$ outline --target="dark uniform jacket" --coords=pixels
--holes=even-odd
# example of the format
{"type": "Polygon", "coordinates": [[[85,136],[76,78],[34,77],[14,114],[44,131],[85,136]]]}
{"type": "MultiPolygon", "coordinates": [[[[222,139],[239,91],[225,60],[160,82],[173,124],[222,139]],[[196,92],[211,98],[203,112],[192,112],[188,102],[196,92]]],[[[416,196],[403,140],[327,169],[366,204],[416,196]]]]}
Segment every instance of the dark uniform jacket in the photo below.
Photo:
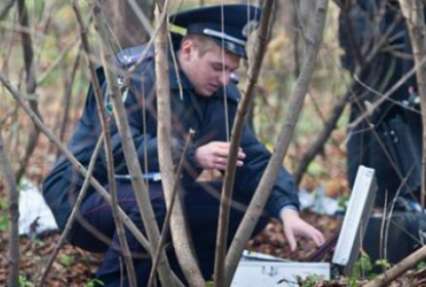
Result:
{"type": "MultiPolygon", "coordinates": [[[[179,154],[185,134],[192,128],[195,132],[192,144],[185,156],[191,171],[185,171],[182,176],[182,185],[191,184],[201,171],[194,160],[195,148],[211,141],[226,141],[227,130],[224,100],[226,99],[229,117],[229,127],[231,128],[236,111],[240,95],[235,83],[230,84],[209,97],[198,96],[188,80],[182,72],[176,73],[174,67],[170,64],[170,88],[174,150],[179,154]],[[178,88],[180,80],[182,91],[178,88]]],[[[155,91],[154,52],[151,48],[143,61],[134,72],[128,84],[123,86],[123,101],[127,110],[129,123],[142,168],[146,172],[145,165],[150,173],[159,172],[157,148],[157,118],[155,98],[155,91]]],[[[72,207],[72,201],[83,182],[83,178],[76,172],[65,158],[61,156],[43,183],[43,193],[58,222],[59,226],[63,227],[72,207]]],[[[270,153],[256,138],[249,128],[245,127],[240,144],[246,155],[243,167],[237,168],[235,185],[240,190],[236,196],[242,198],[250,198],[255,190],[270,157],[270,153]]],[[[87,97],[83,113],[77,124],[73,135],[69,143],[70,150],[83,165],[88,166],[92,154],[100,133],[101,129],[96,109],[96,104],[92,89],[90,88],[87,97]]],[[[278,217],[280,209],[285,205],[299,206],[296,187],[292,178],[283,167],[279,172],[277,180],[266,208],[271,215],[278,217]]],[[[111,131],[114,161],[116,174],[127,174],[126,166],[119,133],[116,126],[112,123],[111,131]]],[[[124,50],[117,56],[120,66],[124,69],[135,62],[140,56],[145,47],[141,46],[124,50]]],[[[97,160],[94,175],[103,185],[107,184],[106,165],[105,157],[102,153],[97,160]]],[[[102,84],[105,91],[105,81],[102,69],[98,69],[98,77],[102,84]]],[[[109,110],[109,99],[105,98],[104,103],[109,110]]]]}

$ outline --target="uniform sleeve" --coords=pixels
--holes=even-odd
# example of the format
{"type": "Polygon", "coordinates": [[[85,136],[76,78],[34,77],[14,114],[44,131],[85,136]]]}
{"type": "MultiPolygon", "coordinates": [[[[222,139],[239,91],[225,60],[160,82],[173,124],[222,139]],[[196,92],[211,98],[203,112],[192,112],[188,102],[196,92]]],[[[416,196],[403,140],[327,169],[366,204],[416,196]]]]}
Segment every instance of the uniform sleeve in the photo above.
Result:
{"type": "MultiPolygon", "coordinates": [[[[242,136],[241,145],[246,155],[246,159],[243,167],[237,169],[236,184],[248,191],[254,192],[261,178],[271,156],[270,152],[256,138],[251,130],[247,127],[246,127],[242,136]]],[[[279,218],[279,214],[281,209],[286,206],[292,206],[298,209],[299,207],[299,203],[296,186],[292,177],[285,168],[281,167],[279,172],[271,194],[266,205],[266,210],[274,217],[279,218]]]]}
{"type": "MultiPolygon", "coordinates": [[[[154,79],[148,68],[143,70],[143,74],[133,77],[129,84],[124,90],[122,95],[122,99],[126,112],[130,130],[137,152],[140,163],[143,171],[145,166],[145,160],[150,172],[158,171],[157,140],[155,133],[156,127],[150,119],[152,118],[146,110],[145,116],[146,124],[144,130],[144,112],[146,99],[152,96],[155,88],[154,79]]],[[[122,139],[112,112],[112,102],[106,94],[106,80],[103,85],[104,105],[107,111],[110,111],[110,129],[112,149],[115,173],[118,174],[127,174],[128,172],[123,150],[122,139]]],[[[106,157],[104,152],[100,154],[99,166],[102,170],[106,170],[106,157]]]]}
{"type": "MultiPolygon", "coordinates": [[[[133,79],[128,87],[123,94],[123,101],[126,110],[130,130],[137,152],[139,161],[143,170],[148,166],[148,172],[159,172],[157,132],[157,124],[155,112],[155,88],[154,67],[153,67],[147,66],[142,73],[133,79]]],[[[122,143],[122,139],[116,124],[111,120],[111,136],[115,170],[115,174],[128,174],[122,143]]],[[[172,156],[175,163],[179,160],[183,151],[184,144],[182,140],[172,137],[172,156]]],[[[186,152],[187,162],[192,160],[192,145],[186,152]]]]}
{"type": "MultiPolygon", "coordinates": [[[[150,98],[154,92],[155,86],[153,80],[148,73],[144,80],[132,80],[130,86],[123,92],[123,102],[126,110],[129,126],[133,141],[135,145],[141,166],[144,167],[147,163],[149,171],[158,171],[157,139],[155,134],[156,126],[152,123],[151,118],[145,106],[146,100],[150,98]]],[[[111,135],[113,154],[116,173],[127,173],[126,163],[122,143],[122,139],[114,119],[111,125],[111,135]]]]}

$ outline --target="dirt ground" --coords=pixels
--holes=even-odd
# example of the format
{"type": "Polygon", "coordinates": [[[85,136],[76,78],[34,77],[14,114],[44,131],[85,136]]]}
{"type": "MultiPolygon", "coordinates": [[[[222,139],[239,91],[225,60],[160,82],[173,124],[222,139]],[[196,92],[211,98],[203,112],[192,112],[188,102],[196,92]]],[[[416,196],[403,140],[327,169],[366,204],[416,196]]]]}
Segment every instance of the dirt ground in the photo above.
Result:
{"type": "MultiPolygon", "coordinates": [[[[102,258],[102,254],[93,254],[67,244],[61,250],[52,268],[48,281],[48,286],[83,286],[89,282],[93,277],[93,275],[102,258]]],[[[301,239],[298,250],[292,253],[289,248],[283,235],[282,225],[277,221],[271,221],[266,227],[264,231],[248,243],[248,249],[288,259],[305,261],[316,249],[312,242],[301,239]]],[[[59,234],[54,233],[45,235],[39,238],[33,238],[21,237],[20,241],[21,255],[21,275],[24,282],[37,282],[45,266],[50,255],[59,239],[59,234]]],[[[327,238],[331,238],[338,228],[339,222],[336,218],[308,213],[304,213],[303,217],[322,230],[327,238]]],[[[0,232],[0,254],[5,255],[0,257],[0,286],[5,286],[6,282],[8,262],[7,259],[7,232],[0,232]]]]}

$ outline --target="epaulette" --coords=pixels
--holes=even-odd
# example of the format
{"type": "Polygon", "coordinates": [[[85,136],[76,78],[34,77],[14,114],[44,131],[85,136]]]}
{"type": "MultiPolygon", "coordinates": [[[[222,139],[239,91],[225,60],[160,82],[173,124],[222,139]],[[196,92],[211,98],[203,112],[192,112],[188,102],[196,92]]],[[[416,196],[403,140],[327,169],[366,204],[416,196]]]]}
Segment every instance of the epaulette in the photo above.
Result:
{"type": "Polygon", "coordinates": [[[139,46],[131,47],[121,50],[118,54],[117,52],[116,58],[120,66],[125,69],[131,66],[139,61],[141,61],[141,57],[144,57],[144,60],[147,59],[154,57],[154,51],[147,45],[141,45],[139,46]]]}

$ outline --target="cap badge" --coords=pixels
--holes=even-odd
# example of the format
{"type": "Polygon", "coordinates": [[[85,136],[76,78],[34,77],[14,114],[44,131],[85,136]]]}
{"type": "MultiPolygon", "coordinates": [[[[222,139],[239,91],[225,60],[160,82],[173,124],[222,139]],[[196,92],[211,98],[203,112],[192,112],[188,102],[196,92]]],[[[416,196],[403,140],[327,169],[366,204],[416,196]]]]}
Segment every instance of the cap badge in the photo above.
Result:
{"type": "Polygon", "coordinates": [[[249,20],[244,26],[242,30],[242,36],[243,34],[246,38],[252,32],[257,29],[259,22],[255,20],[249,20]]]}

